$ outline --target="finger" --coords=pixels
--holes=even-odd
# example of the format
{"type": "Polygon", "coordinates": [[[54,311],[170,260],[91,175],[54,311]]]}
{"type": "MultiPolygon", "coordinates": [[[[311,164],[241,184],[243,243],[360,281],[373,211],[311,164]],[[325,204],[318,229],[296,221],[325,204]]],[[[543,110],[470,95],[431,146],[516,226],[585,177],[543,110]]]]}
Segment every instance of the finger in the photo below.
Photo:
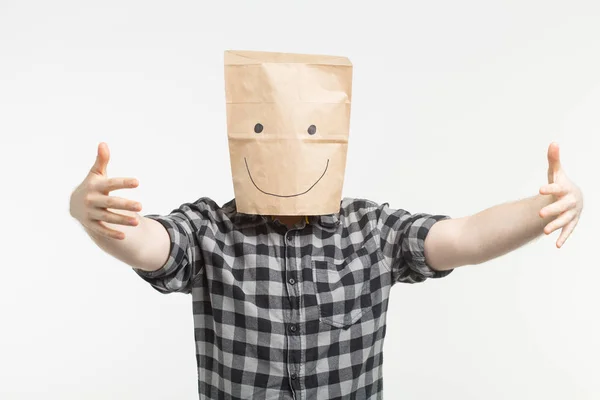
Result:
{"type": "Polygon", "coordinates": [[[553,172],[556,172],[561,168],[559,147],[557,143],[553,142],[554,143],[551,143],[548,149],[548,153],[547,155],[548,159],[549,167],[553,172]]]}
{"type": "Polygon", "coordinates": [[[101,142],[98,147],[97,156],[95,162],[90,171],[91,172],[99,175],[106,176],[106,172],[107,166],[110,156],[109,150],[107,145],[103,142],[101,142]]]}
{"type": "Polygon", "coordinates": [[[90,228],[92,231],[102,236],[103,236],[119,240],[123,240],[125,238],[125,234],[120,231],[108,228],[99,221],[92,221],[90,228]]]}
{"type": "Polygon", "coordinates": [[[540,188],[539,193],[543,195],[550,195],[550,194],[558,196],[562,196],[568,193],[568,189],[557,183],[550,183],[552,184],[545,185],[540,188]]]}
{"type": "Polygon", "coordinates": [[[116,190],[128,188],[136,188],[139,184],[138,180],[134,178],[110,178],[98,183],[98,189],[100,192],[107,193],[116,190]]]}
{"type": "Polygon", "coordinates": [[[578,221],[578,217],[574,219],[565,226],[562,231],[556,243],[557,248],[561,248],[573,231],[577,225],[578,221]]]}
{"type": "Polygon", "coordinates": [[[562,213],[575,207],[577,202],[570,196],[566,196],[561,199],[541,209],[539,214],[541,218],[545,218],[551,216],[556,216],[562,214],[562,213]]]}
{"type": "Polygon", "coordinates": [[[137,212],[142,210],[142,206],[139,202],[127,199],[114,196],[102,195],[90,195],[86,205],[93,207],[101,208],[106,209],[108,208],[113,209],[119,209],[137,212]]]}
{"type": "Polygon", "coordinates": [[[92,220],[101,221],[116,224],[130,226],[137,226],[139,223],[138,219],[134,216],[125,215],[102,209],[94,208],[89,211],[88,217],[92,220]]]}
{"type": "Polygon", "coordinates": [[[545,226],[544,232],[547,236],[558,229],[563,227],[573,219],[575,215],[575,210],[572,209],[565,212],[557,218],[545,226]]]}

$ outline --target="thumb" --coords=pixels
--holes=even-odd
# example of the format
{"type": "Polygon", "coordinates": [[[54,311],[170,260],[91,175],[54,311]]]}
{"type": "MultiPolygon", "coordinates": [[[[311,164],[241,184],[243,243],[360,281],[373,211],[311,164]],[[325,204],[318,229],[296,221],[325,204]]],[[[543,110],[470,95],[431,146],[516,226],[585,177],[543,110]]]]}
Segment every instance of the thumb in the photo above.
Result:
{"type": "Polygon", "coordinates": [[[98,147],[97,157],[95,162],[91,169],[90,173],[91,172],[96,174],[105,176],[108,162],[110,157],[108,146],[103,142],[101,142],[98,147]]]}
{"type": "Polygon", "coordinates": [[[553,175],[558,172],[561,168],[559,145],[554,142],[549,145],[547,157],[548,157],[548,173],[553,175]]]}

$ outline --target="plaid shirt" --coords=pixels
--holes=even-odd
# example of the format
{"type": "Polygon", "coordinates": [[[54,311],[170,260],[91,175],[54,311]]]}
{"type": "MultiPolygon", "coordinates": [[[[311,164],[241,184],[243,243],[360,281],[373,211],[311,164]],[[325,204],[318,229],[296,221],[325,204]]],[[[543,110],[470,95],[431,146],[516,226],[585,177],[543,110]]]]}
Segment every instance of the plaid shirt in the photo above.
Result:
{"type": "Polygon", "coordinates": [[[451,217],[441,215],[413,214],[361,199],[343,198],[339,213],[309,217],[290,229],[281,223],[264,216],[237,213],[234,199],[221,207],[209,198],[201,198],[192,203],[185,203],[165,216],[153,214],[144,215],[163,224],[171,239],[170,254],[164,266],[153,272],[133,270],[161,293],[181,292],[192,294],[197,359],[199,395],[201,399],[382,399],[382,351],[386,328],[386,316],[390,289],[395,282],[415,283],[448,275],[451,271],[434,271],[424,261],[424,239],[434,222],[451,217]]]}

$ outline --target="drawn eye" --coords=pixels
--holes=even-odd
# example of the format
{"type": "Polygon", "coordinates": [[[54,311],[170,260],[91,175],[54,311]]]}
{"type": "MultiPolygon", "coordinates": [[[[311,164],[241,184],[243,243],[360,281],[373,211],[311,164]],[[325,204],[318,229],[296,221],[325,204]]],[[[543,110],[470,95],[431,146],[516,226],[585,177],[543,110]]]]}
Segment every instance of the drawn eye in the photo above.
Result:
{"type": "Polygon", "coordinates": [[[307,130],[310,135],[314,135],[316,132],[316,126],[314,125],[310,125],[307,130]]]}
{"type": "Polygon", "coordinates": [[[259,123],[257,123],[254,128],[255,133],[261,133],[263,130],[263,125],[259,123]]]}

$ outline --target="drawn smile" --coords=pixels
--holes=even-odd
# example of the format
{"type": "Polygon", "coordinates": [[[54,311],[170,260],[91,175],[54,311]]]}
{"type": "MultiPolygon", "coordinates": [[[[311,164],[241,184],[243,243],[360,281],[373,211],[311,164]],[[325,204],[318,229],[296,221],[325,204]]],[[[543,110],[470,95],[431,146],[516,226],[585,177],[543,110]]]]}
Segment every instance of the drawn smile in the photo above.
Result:
{"type": "Polygon", "coordinates": [[[311,190],[323,177],[328,169],[329,160],[328,158],[327,163],[323,172],[316,182],[305,191],[300,193],[288,195],[284,195],[272,193],[267,192],[263,190],[257,185],[252,177],[246,158],[244,156],[244,159],[248,173],[249,176],[252,182],[257,189],[261,192],[268,195],[278,197],[294,197],[299,196],[305,194],[311,190]]]}

